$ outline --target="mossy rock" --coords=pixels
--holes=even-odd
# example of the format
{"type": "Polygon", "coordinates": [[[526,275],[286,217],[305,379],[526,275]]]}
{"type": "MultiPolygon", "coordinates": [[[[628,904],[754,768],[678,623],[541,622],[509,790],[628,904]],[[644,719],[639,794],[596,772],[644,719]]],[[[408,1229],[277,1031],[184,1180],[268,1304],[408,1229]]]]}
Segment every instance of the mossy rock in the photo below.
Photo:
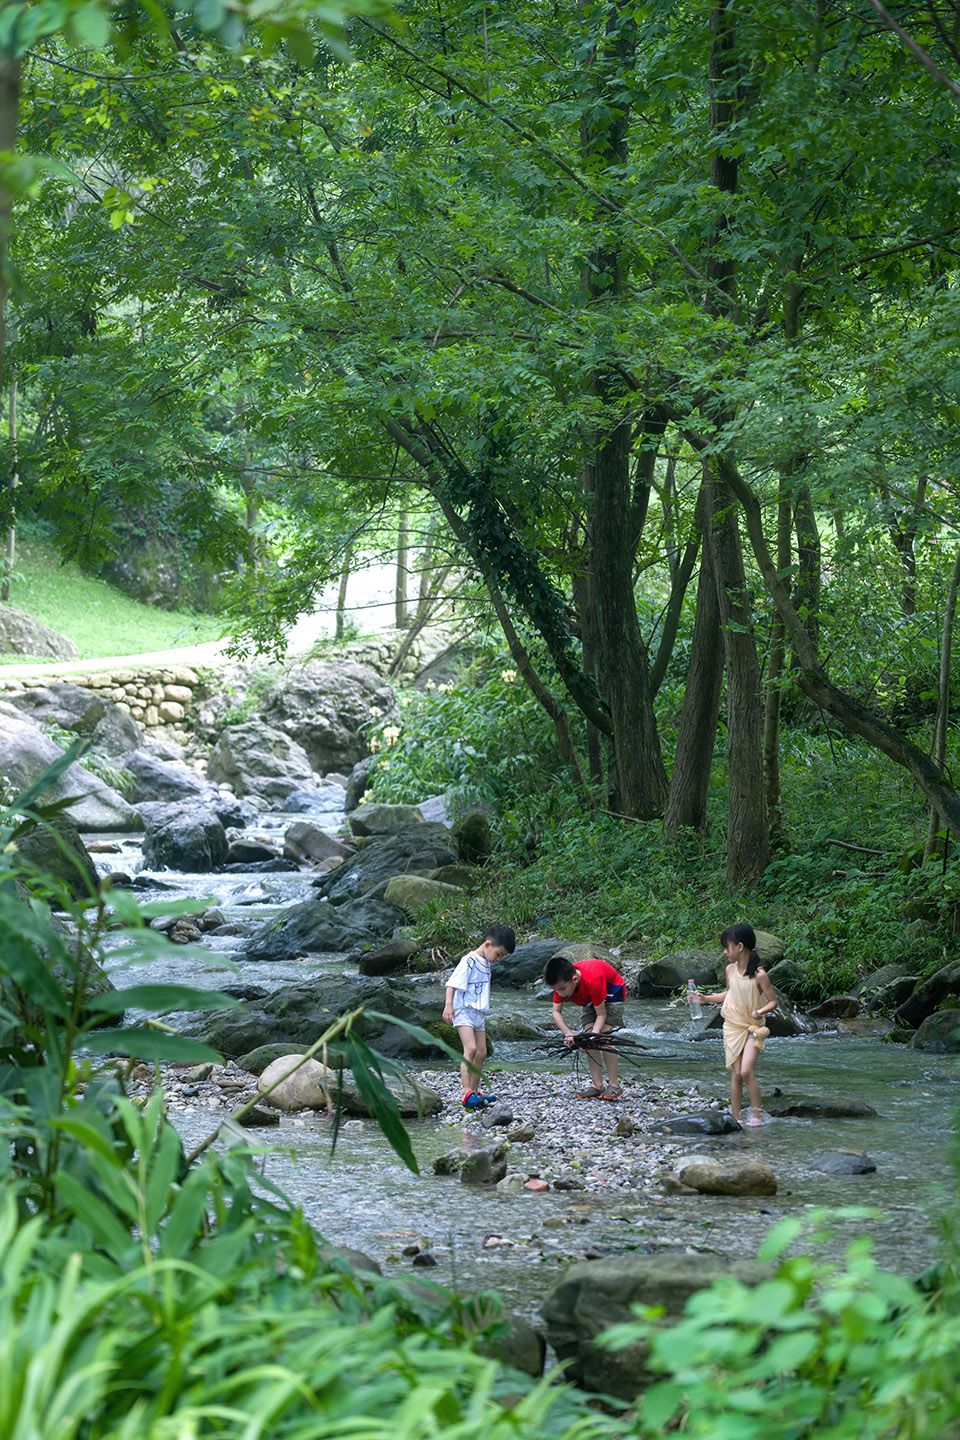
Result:
{"type": "MultiPolygon", "coordinates": [[[[460,1051],[460,1039],[457,1029],[453,1026],[441,1020],[429,1022],[423,1027],[431,1036],[447,1044],[455,1051],[460,1051]]],[[[494,1043],[489,1031],[486,1035],[487,1052],[488,1056],[492,1056],[494,1049],[494,1043]]]]}
{"type": "Polygon", "coordinates": [[[459,818],[452,829],[458,857],[461,862],[471,865],[482,864],[489,858],[492,846],[489,819],[483,812],[474,810],[468,812],[459,818]]]}

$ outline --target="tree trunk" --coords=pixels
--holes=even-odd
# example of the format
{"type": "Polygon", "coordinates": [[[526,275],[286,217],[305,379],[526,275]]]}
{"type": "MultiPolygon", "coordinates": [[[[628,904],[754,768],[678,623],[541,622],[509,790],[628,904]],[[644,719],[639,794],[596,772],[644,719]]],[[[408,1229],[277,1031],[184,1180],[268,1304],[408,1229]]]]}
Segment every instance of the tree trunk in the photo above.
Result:
{"type": "Polygon", "coordinates": [[[11,367],[10,374],[9,401],[9,435],[11,459],[9,511],[2,582],[0,582],[0,601],[8,604],[10,597],[11,581],[16,559],[16,491],[19,485],[18,462],[17,377],[16,368],[11,367]]]}
{"type": "Polygon", "coordinates": [[[819,621],[821,574],[821,544],[816,516],[808,485],[802,484],[795,489],[794,521],[797,545],[797,573],[794,601],[813,646],[819,645],[819,621]]]}
{"type": "MultiPolygon", "coordinates": [[[[718,721],[723,672],[723,643],[720,630],[718,595],[712,561],[713,547],[705,540],[703,545],[690,656],[665,820],[665,832],[674,839],[682,828],[690,828],[704,835],[707,830],[707,803],[718,721]]],[[[706,495],[702,489],[700,503],[705,503],[706,495]]]]}
{"type": "Polygon", "coordinates": [[[345,614],[348,584],[350,576],[353,548],[352,544],[348,544],[344,551],[339,583],[335,617],[335,639],[339,641],[343,638],[345,626],[345,614]]]}
{"type": "MultiPolygon", "coordinates": [[[[764,800],[771,844],[780,848],[786,848],[787,836],[782,814],[782,796],[779,757],[781,698],[781,683],[786,657],[785,628],[781,614],[775,608],[771,624],[763,734],[763,760],[764,800]]],[[[792,558],[791,547],[791,501],[782,479],[778,505],[777,558],[778,570],[785,584],[792,558]]]]}
{"type": "MultiPolygon", "coordinates": [[[[594,503],[587,517],[599,682],[610,708],[616,808],[630,817],[649,818],[662,814],[668,790],[653,707],[647,649],[640,630],[634,591],[633,567],[655,450],[649,448],[638,457],[640,484],[635,492],[631,479],[632,422],[624,402],[625,384],[615,364],[600,361],[590,379],[590,388],[600,403],[600,412],[586,470],[594,503]]],[[[635,60],[636,28],[632,7],[616,2],[609,6],[606,31],[588,65],[596,80],[597,105],[581,121],[581,154],[594,175],[620,178],[627,163],[628,105],[608,92],[612,72],[620,92],[635,60]]],[[[591,255],[583,271],[583,285],[595,312],[619,302],[624,292],[627,263],[622,238],[608,229],[603,242],[591,255]]],[[[654,431],[659,439],[662,423],[654,431]]]]}
{"type": "MultiPolygon", "coordinates": [[[[943,772],[946,756],[946,747],[950,705],[952,646],[958,591],[960,584],[960,550],[957,551],[948,588],[942,631],[938,691],[938,701],[935,728],[933,758],[935,765],[943,772]]],[[[934,852],[938,828],[938,815],[935,807],[931,812],[927,836],[922,859],[927,860],[934,852]]]]}
{"type": "Polygon", "coordinates": [[[727,684],[728,819],[727,828],[727,882],[732,891],[757,884],[769,860],[769,836],[764,801],[762,754],[763,691],[744,572],[735,501],[727,485],[717,476],[709,476],[713,522],[706,531],[712,554],[723,639],[727,684]]]}
{"type": "MultiPolygon", "coordinates": [[[[18,131],[21,61],[8,56],[0,56],[0,152],[7,152],[12,156],[16,148],[18,131]]],[[[3,388],[6,350],[7,298],[12,202],[12,194],[3,183],[0,175],[0,392],[3,388]]]]}
{"type": "Polygon", "coordinates": [[[397,542],[395,599],[395,623],[397,629],[404,629],[409,623],[408,595],[409,561],[409,513],[405,510],[400,513],[398,523],[397,542]]]}

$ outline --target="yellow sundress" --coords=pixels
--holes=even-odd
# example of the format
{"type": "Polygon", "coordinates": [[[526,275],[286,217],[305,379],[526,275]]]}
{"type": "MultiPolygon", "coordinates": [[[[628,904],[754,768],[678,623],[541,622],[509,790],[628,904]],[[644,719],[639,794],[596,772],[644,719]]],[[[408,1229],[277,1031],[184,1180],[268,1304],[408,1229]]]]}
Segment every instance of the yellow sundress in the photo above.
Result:
{"type": "Polygon", "coordinates": [[[721,1009],[726,1068],[732,1068],[736,1060],[741,1054],[748,1038],[753,1037],[758,1050],[764,1049],[764,1038],[769,1032],[762,1019],[753,1016],[752,1011],[761,1007],[766,1002],[755,977],[749,978],[733,964],[727,971],[728,991],[721,1009]]]}

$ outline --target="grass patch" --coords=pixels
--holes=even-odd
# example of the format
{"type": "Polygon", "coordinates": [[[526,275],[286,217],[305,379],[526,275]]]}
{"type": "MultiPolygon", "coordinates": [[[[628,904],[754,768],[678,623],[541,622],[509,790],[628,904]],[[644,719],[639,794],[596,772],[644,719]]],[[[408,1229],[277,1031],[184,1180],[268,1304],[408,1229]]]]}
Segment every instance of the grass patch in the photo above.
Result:
{"type": "MultiPolygon", "coordinates": [[[[83,659],[140,653],[194,645],[219,638],[223,623],[218,617],[185,611],[167,611],[148,606],[122,593],[108,583],[85,574],[74,562],[62,563],[55,550],[34,541],[20,544],[9,604],[73,640],[83,659]]],[[[0,658],[2,664],[18,664],[31,657],[4,653],[0,658]]]]}

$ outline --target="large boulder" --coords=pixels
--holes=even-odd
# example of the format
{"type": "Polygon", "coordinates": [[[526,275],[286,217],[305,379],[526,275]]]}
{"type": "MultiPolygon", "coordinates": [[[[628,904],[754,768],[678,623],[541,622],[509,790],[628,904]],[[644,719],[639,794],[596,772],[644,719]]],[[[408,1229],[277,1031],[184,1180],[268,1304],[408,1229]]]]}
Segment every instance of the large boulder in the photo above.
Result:
{"type": "Polygon", "coordinates": [[[177,802],[187,800],[206,802],[216,794],[215,789],[184,764],[164,761],[139,748],[127,756],[123,764],[133,777],[133,783],[130,790],[130,799],[135,802],[177,802]]]}
{"type": "Polygon", "coordinates": [[[453,830],[459,861],[471,865],[484,864],[491,854],[492,840],[489,818],[485,812],[476,809],[467,812],[460,816],[453,825],[453,830]]]}
{"type": "Polygon", "coordinates": [[[352,857],[355,852],[318,826],[307,821],[297,821],[287,827],[284,836],[284,855],[291,859],[317,861],[334,858],[344,860],[352,857]]]}
{"type": "Polygon", "coordinates": [[[960,1051],[960,1009],[952,1008],[937,1011],[923,1020],[919,1028],[911,1041],[911,1048],[942,1053],[955,1053],[960,1051]]]}
{"type": "Polygon", "coordinates": [[[769,979],[778,997],[786,997],[792,1000],[797,1000],[802,996],[805,985],[805,978],[801,967],[797,962],[789,959],[783,959],[773,964],[767,971],[769,979]]]}
{"type": "Polygon", "coordinates": [[[638,975],[636,993],[639,998],[658,998],[676,995],[685,988],[688,979],[693,978],[698,989],[711,991],[717,988],[724,975],[724,961],[721,952],[709,952],[695,949],[672,953],[642,968],[638,975]]]}
{"type": "Polygon", "coordinates": [[[465,892],[461,887],[447,884],[428,878],[411,875],[399,875],[389,879],[383,897],[385,903],[399,910],[411,913],[433,900],[452,901],[463,897],[465,892]]]}
{"type": "Polygon", "coordinates": [[[207,765],[207,778],[214,784],[226,784],[237,796],[254,795],[279,806],[291,792],[313,784],[316,778],[306,753],[290,736],[262,721],[251,720],[241,724],[229,726],[221,733],[214,747],[207,765]]]}
{"type": "Polygon", "coordinates": [[[918,986],[895,1012],[895,1017],[900,1024],[916,1027],[925,1019],[939,1009],[947,997],[960,997],[960,961],[954,961],[940,969],[918,986]]]}
{"type": "Polygon", "coordinates": [[[191,873],[206,873],[217,869],[227,861],[228,846],[223,825],[212,809],[198,806],[194,808],[181,807],[158,823],[149,825],[143,844],[143,862],[148,869],[168,869],[191,873]]]}
{"type": "Polygon", "coordinates": [[[448,831],[441,825],[421,823],[381,841],[368,842],[358,854],[317,884],[318,891],[334,904],[341,904],[361,896],[395,876],[412,872],[423,874],[455,862],[448,831]]]}
{"type": "Polygon", "coordinates": [[[365,756],[354,765],[351,771],[346,789],[344,805],[344,811],[349,814],[358,807],[364,794],[371,783],[373,773],[377,765],[377,756],[372,754],[365,756]]]}
{"type": "Polygon", "coordinates": [[[273,685],[264,698],[261,714],[267,722],[293,739],[302,747],[316,772],[349,769],[365,755],[369,748],[366,736],[370,726],[393,709],[396,702],[393,688],[372,668],[354,661],[309,661],[286,673],[273,685]]]}
{"type": "Polygon", "coordinates": [[[829,1120],[848,1118],[876,1118],[879,1112],[867,1102],[851,1098],[808,1099],[800,1098],[793,1101],[784,1102],[775,1100],[768,1102],[766,1107],[769,1114],[778,1118],[824,1119],[829,1120]]]}
{"type": "Polygon", "coordinates": [[[389,836],[423,823],[423,816],[416,806],[399,804],[363,803],[350,813],[349,825],[351,832],[358,837],[389,836]]]}
{"type": "Polygon", "coordinates": [[[683,1185],[701,1194],[735,1196],[764,1196],[777,1194],[777,1183],[775,1175],[771,1168],[759,1161],[747,1160],[734,1160],[716,1161],[702,1157],[694,1157],[677,1165],[677,1176],[683,1185]]]}
{"type": "Polygon", "coordinates": [[[77,658],[79,652],[73,641],[21,611],[3,604],[0,608],[0,653],[12,653],[40,659],[52,658],[58,660],[67,660],[77,658]]]}
{"type": "Polygon", "coordinates": [[[257,1087],[258,1093],[271,1107],[287,1112],[305,1109],[321,1110],[333,1103],[332,1086],[333,1073],[316,1059],[305,1059],[299,1054],[288,1054],[272,1061],[260,1074],[257,1087]]]}
{"type": "Polygon", "coordinates": [[[909,999],[919,982],[919,977],[904,967],[894,965],[881,968],[888,971],[900,971],[883,980],[879,980],[874,976],[869,978],[864,987],[859,987],[854,992],[872,1013],[883,1013],[893,1011],[909,999]]]}
{"type": "Polygon", "coordinates": [[[555,955],[561,955],[576,964],[587,958],[604,959],[617,968],[617,958],[605,947],[584,943],[549,938],[544,940],[529,941],[517,946],[512,955],[505,956],[496,966],[493,979],[497,985],[509,988],[524,988],[532,984],[540,984],[546,962],[555,955]]]}
{"type": "Polygon", "coordinates": [[[771,966],[783,960],[786,948],[785,943],[781,938],[769,932],[759,929],[755,930],[756,948],[762,968],[769,971],[771,966]]]}
{"type": "Polygon", "coordinates": [[[78,736],[90,737],[92,750],[114,760],[122,760],[144,742],[142,732],[131,716],[93,690],[66,682],[53,682],[47,686],[32,688],[8,696],[9,702],[42,728],[54,726],[78,736]]]}
{"type": "Polygon", "coordinates": [[[406,971],[409,959],[420,951],[420,944],[412,938],[400,937],[381,946],[363,950],[359,954],[348,958],[357,964],[361,974],[367,976],[376,976],[406,971]]]}
{"type": "Polygon", "coordinates": [[[77,826],[68,815],[61,815],[49,821],[36,824],[16,840],[20,858],[66,888],[69,894],[79,898],[97,894],[99,881],[95,864],[80,836],[77,826]]]}
{"type": "Polygon", "coordinates": [[[437,1043],[414,1038],[396,1020],[422,1027],[437,1027],[444,1003],[441,987],[397,980],[323,976],[280,987],[268,996],[247,1001],[242,1010],[223,1012],[191,1022],[191,1031],[226,1056],[235,1057],[281,1041],[293,1050],[312,1045],[338,1017],[362,1006],[363,1012],[355,1022],[355,1033],[386,1055],[436,1059],[445,1055],[437,1043]]]}
{"type": "Polygon", "coordinates": [[[335,952],[350,952],[367,945],[377,945],[389,938],[395,927],[404,921],[400,912],[376,900],[362,898],[336,907],[328,901],[312,899],[284,910],[279,918],[267,922],[251,939],[244,952],[244,959],[262,962],[282,962],[294,960],[304,955],[335,952]]]}
{"type": "Polygon", "coordinates": [[[565,1378],[588,1390],[612,1395],[629,1402],[655,1378],[646,1368],[647,1349],[641,1342],[613,1352],[595,1343],[608,1327],[633,1319],[633,1306],[662,1311],[662,1324],[679,1321],[690,1296],[721,1278],[732,1277],[751,1287],[768,1278],[770,1269],[750,1260],[727,1261],[716,1256],[661,1253],[649,1255],[620,1254],[611,1258],[573,1265],[547,1295],[541,1307],[549,1341],[565,1367],[565,1378]]]}
{"type": "MultiPolygon", "coordinates": [[[[110,831],[131,832],[143,830],[143,822],[138,812],[117,792],[90,771],[75,763],[66,769],[38,798],[41,805],[72,797],[70,815],[81,831],[110,831]]],[[[65,752],[17,708],[4,701],[0,703],[0,774],[5,775],[16,791],[24,791],[65,752]]]]}
{"type": "MultiPolygon", "coordinates": [[[[385,1074],[384,1083],[396,1102],[400,1115],[405,1118],[423,1118],[441,1113],[443,1107],[443,1100],[439,1093],[418,1081],[411,1074],[385,1074]]],[[[335,1072],[334,1093],[345,1113],[355,1116],[369,1117],[371,1112],[361,1091],[351,1071],[335,1072]]]]}

